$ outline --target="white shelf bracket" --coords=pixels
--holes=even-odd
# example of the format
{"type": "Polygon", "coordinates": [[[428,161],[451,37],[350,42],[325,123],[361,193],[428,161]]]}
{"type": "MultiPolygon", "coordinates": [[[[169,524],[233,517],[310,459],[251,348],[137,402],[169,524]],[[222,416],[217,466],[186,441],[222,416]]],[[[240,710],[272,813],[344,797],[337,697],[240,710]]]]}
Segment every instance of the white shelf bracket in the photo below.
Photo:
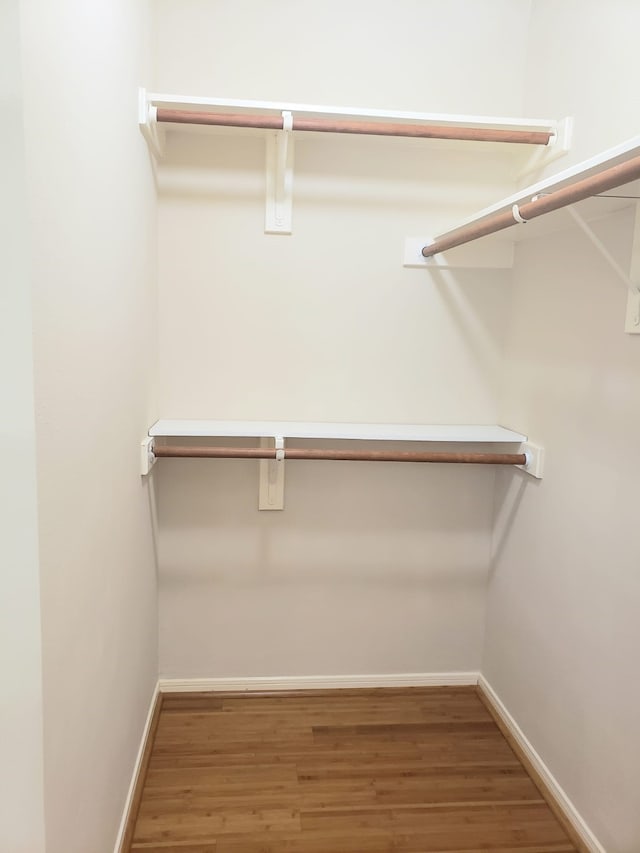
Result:
{"type": "Polygon", "coordinates": [[[633,284],[634,282],[635,291],[630,291],[628,295],[625,326],[625,332],[631,334],[640,334],[640,289],[637,287],[640,282],[640,203],[636,203],[635,210],[635,215],[630,272],[630,277],[633,284]]]}
{"type": "Polygon", "coordinates": [[[629,334],[640,334],[640,204],[636,204],[630,273],[627,273],[579,213],[572,206],[566,207],[569,213],[576,223],[628,289],[628,295],[625,325],[625,332],[629,334]]]}
{"type": "Polygon", "coordinates": [[[283,122],[283,129],[267,136],[266,141],[266,188],[265,233],[274,234],[292,234],[293,175],[294,155],[294,138],[292,133],[293,119],[291,112],[286,110],[282,112],[283,122]]]}
{"type": "Polygon", "coordinates": [[[514,242],[505,239],[491,240],[485,240],[478,243],[464,245],[428,258],[422,256],[422,248],[432,242],[434,238],[427,236],[405,238],[403,257],[403,267],[408,268],[434,269],[483,268],[493,269],[512,268],[514,261],[514,242]]]}
{"type": "Polygon", "coordinates": [[[531,442],[526,442],[522,444],[520,452],[525,453],[526,461],[525,465],[516,467],[533,477],[537,479],[542,479],[544,467],[544,448],[531,442]]]}
{"type": "Polygon", "coordinates": [[[566,154],[571,150],[573,130],[573,117],[567,117],[556,123],[553,135],[548,145],[533,151],[531,156],[517,177],[522,178],[534,172],[540,170],[566,154]]]}
{"type": "Polygon", "coordinates": [[[155,439],[148,435],[141,443],[141,476],[147,476],[150,472],[157,460],[154,453],[155,439]]]}
{"type": "Polygon", "coordinates": [[[284,510],[284,490],[285,474],[284,451],[284,438],[276,435],[275,439],[265,438],[260,438],[260,446],[265,447],[275,446],[276,452],[276,460],[259,460],[259,495],[258,506],[259,510],[284,510]]]}
{"type": "Polygon", "coordinates": [[[164,130],[160,128],[157,122],[157,108],[150,103],[145,88],[139,88],[139,126],[142,134],[147,142],[150,150],[156,159],[160,159],[164,155],[165,141],[165,135],[164,130]]]}

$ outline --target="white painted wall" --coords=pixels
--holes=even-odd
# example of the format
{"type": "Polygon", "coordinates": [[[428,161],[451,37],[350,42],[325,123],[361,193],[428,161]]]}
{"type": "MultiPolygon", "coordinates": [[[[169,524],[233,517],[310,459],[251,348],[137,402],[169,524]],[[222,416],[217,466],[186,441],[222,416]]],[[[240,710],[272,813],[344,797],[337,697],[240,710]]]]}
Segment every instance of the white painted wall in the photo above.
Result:
{"type": "Polygon", "coordinates": [[[16,853],[42,853],[44,847],[43,763],[42,758],[42,678],[35,449],[31,309],[28,252],[23,117],[19,43],[20,37],[18,1],[0,3],[0,214],[2,282],[0,289],[0,386],[2,390],[2,415],[0,419],[0,439],[4,455],[0,480],[0,673],[0,729],[2,736],[0,768],[0,850],[16,853]]]}
{"type": "Polygon", "coordinates": [[[534,0],[529,28],[524,109],[529,114],[539,114],[540,110],[553,117],[569,115],[574,117],[574,134],[571,152],[546,170],[551,173],[581,161],[638,134],[637,107],[637,82],[640,76],[640,54],[637,48],[637,36],[640,26],[640,4],[635,0],[610,0],[605,4],[597,0],[534,0]]]}
{"type": "MultiPolygon", "coordinates": [[[[635,675],[640,634],[637,615],[640,604],[639,554],[637,528],[640,409],[640,338],[623,335],[625,290],[576,230],[519,245],[513,318],[507,351],[508,381],[503,417],[526,428],[546,449],[545,479],[538,483],[500,473],[497,481],[494,562],[490,577],[486,642],[482,671],[609,853],[630,853],[640,846],[637,776],[640,746],[637,724],[640,690],[635,675]]],[[[621,261],[628,258],[631,227],[630,215],[622,213],[601,222],[597,232],[621,261]]]]}
{"type": "Polygon", "coordinates": [[[276,0],[268,4],[257,0],[154,0],[156,43],[155,88],[159,91],[198,95],[372,107],[433,112],[515,115],[521,112],[526,56],[525,46],[532,0],[396,0],[392,3],[364,0],[323,0],[276,0]]]}
{"type": "Polygon", "coordinates": [[[465,271],[439,276],[401,267],[404,239],[446,216],[460,217],[447,192],[473,209],[495,196],[495,184],[504,179],[495,154],[442,153],[438,159],[423,147],[348,138],[297,141],[293,235],[264,235],[264,140],[195,137],[171,140],[167,162],[160,167],[159,244],[159,392],[162,417],[421,423],[494,423],[501,373],[501,349],[510,271],[465,271]],[[480,168],[485,181],[468,191],[480,168]]]}
{"type": "MultiPolygon", "coordinates": [[[[23,3],[26,136],[31,214],[44,687],[44,784],[48,853],[101,853],[112,846],[156,671],[155,581],[147,495],[137,476],[137,443],[155,416],[412,421],[500,421],[529,432],[548,448],[547,478],[539,485],[505,472],[498,479],[484,672],[610,853],[632,853],[640,842],[634,776],[640,754],[635,732],[638,563],[633,537],[639,419],[637,342],[621,332],[625,296],[577,232],[519,247],[504,399],[498,403],[509,276],[463,273],[440,280],[400,269],[401,240],[482,207],[510,177],[489,151],[470,165],[457,147],[442,163],[413,146],[372,140],[312,140],[298,145],[293,237],[263,236],[263,152],[256,140],[188,139],[172,144],[160,180],[159,406],[154,406],[154,192],[145,148],[135,128],[135,87],[144,81],[145,3],[23,3]],[[612,453],[605,462],[592,451],[603,445],[612,453]]],[[[155,469],[154,490],[160,568],[160,670],[177,677],[469,670],[480,666],[494,477],[489,471],[344,465],[288,466],[286,512],[257,514],[255,465],[231,462],[165,461],[155,469]]],[[[631,104],[639,62],[633,41],[640,11],[635,2],[534,1],[351,3],[174,2],[155,0],[155,88],[176,92],[453,112],[576,116],[576,146],[563,167],[637,132],[631,104]]],[[[9,726],[32,746],[22,783],[10,790],[11,834],[27,806],[31,814],[29,852],[42,848],[38,595],[29,312],[20,240],[16,238],[5,346],[19,430],[4,420],[15,466],[3,482],[23,487],[23,504],[11,498],[9,556],[12,616],[1,619],[24,652],[20,679],[10,678],[9,726]]],[[[598,226],[621,260],[628,251],[629,217],[623,213],[598,226]]],[[[16,206],[20,197],[19,125],[14,123],[10,158],[16,206]]]]}
{"type": "MultiPolygon", "coordinates": [[[[519,244],[516,257],[513,310],[506,352],[507,378],[501,417],[545,445],[547,457],[545,479],[538,484],[500,474],[497,482],[494,563],[490,577],[486,643],[482,671],[609,853],[632,853],[640,848],[640,804],[637,782],[640,746],[637,722],[640,694],[636,674],[640,638],[640,554],[637,537],[640,406],[640,337],[623,334],[626,290],[580,231],[570,228],[553,236],[519,244]]],[[[576,114],[576,147],[582,157],[637,133],[637,112],[630,108],[638,75],[638,54],[634,37],[640,24],[640,7],[635,3],[535,2],[533,10],[527,102],[536,107],[545,100],[554,109],[576,114]],[[536,61],[543,48],[544,63],[536,61]]],[[[593,227],[620,263],[628,266],[631,246],[632,215],[626,211],[603,219],[593,227]]]]}
{"type": "Polygon", "coordinates": [[[155,413],[152,397],[154,356],[155,193],[146,147],[137,129],[137,86],[145,82],[146,3],[106,0],[63,2],[24,2],[22,40],[25,94],[26,149],[31,226],[37,462],[40,535],[44,705],[44,779],[47,853],[103,853],[112,850],[157,673],[156,582],[147,491],[139,476],[138,445],[155,413]]]}
{"type": "MultiPolygon", "coordinates": [[[[17,102],[16,5],[2,5],[2,58],[10,61],[2,142],[8,149],[12,238],[0,341],[11,420],[1,419],[10,454],[2,484],[6,566],[2,589],[3,661],[3,727],[23,757],[23,776],[2,784],[2,843],[13,851],[43,849],[41,729],[44,703],[44,789],[48,853],[99,853],[112,847],[157,668],[154,565],[148,496],[137,475],[137,443],[155,416],[400,421],[500,421],[529,432],[548,448],[547,478],[539,485],[505,472],[498,477],[484,673],[609,851],[631,853],[640,843],[635,778],[640,749],[635,729],[638,586],[635,530],[639,341],[621,333],[625,294],[579,233],[519,247],[503,403],[498,402],[509,276],[460,272],[441,280],[400,269],[401,240],[482,207],[511,176],[489,150],[470,164],[458,147],[437,161],[418,145],[365,140],[312,140],[298,144],[293,237],[263,236],[263,147],[253,139],[175,142],[161,171],[159,361],[154,364],[154,191],[145,147],[135,128],[135,86],[145,82],[146,3],[22,3],[26,131],[32,257],[37,435],[33,425],[30,303],[26,286],[20,116],[17,102]],[[43,655],[40,662],[38,608],[41,583],[43,655]],[[159,367],[159,406],[153,405],[155,366],[159,367]],[[35,550],[39,510],[41,577],[35,550]],[[38,509],[34,462],[37,437],[38,509]]],[[[285,513],[257,514],[255,465],[231,462],[166,461],[156,468],[153,485],[160,567],[160,672],[179,677],[466,670],[480,667],[494,476],[486,470],[290,464],[285,513]]],[[[364,3],[155,1],[155,89],[189,93],[452,112],[576,116],[576,145],[563,167],[637,132],[631,108],[639,62],[634,42],[640,9],[632,0],[603,4],[571,0],[364,3]]],[[[628,252],[630,217],[621,213],[598,227],[622,261],[628,252]]]]}
{"type": "MultiPolygon", "coordinates": [[[[159,174],[159,398],[162,417],[450,423],[495,422],[510,273],[484,271],[435,277],[401,267],[404,236],[434,230],[491,202],[512,179],[513,165],[491,146],[469,149],[370,139],[325,137],[296,139],[293,235],[264,236],[264,142],[254,136],[173,136],[159,174]]],[[[155,468],[160,576],[160,668],[163,676],[238,676],[474,670],[479,666],[488,558],[493,471],[346,464],[288,464],[284,513],[257,512],[257,465],[238,462],[209,463],[165,460],[155,468]]],[[[155,90],[175,93],[445,112],[520,115],[529,2],[270,3],[251,2],[160,2],[155,3],[155,90]]]]}
{"type": "Polygon", "coordinates": [[[172,678],[473,671],[479,668],[491,510],[492,472],[435,467],[341,463],[288,463],[285,512],[257,512],[257,467],[247,462],[214,462],[166,460],[155,469],[158,504],[158,544],[161,571],[160,648],[161,674],[172,678]]]}

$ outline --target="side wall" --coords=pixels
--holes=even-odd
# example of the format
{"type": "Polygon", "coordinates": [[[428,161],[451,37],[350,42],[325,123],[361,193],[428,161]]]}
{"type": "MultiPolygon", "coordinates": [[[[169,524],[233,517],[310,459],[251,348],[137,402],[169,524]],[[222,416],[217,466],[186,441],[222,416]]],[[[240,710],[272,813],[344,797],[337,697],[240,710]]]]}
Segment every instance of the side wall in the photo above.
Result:
{"type": "Polygon", "coordinates": [[[638,134],[637,113],[634,109],[640,60],[637,49],[637,34],[640,23],[640,7],[635,0],[610,0],[605,6],[597,0],[534,0],[529,29],[524,102],[525,114],[574,117],[574,135],[571,152],[548,168],[552,173],[581,161],[638,134]]]}
{"type": "MultiPolygon", "coordinates": [[[[640,848],[637,773],[640,751],[637,717],[640,700],[637,672],[637,651],[640,646],[640,553],[637,537],[640,406],[640,337],[624,335],[625,289],[581,232],[571,228],[550,237],[520,244],[517,251],[513,311],[506,354],[508,375],[502,419],[519,424],[547,448],[545,480],[536,485],[499,475],[493,562],[489,592],[486,646],[482,671],[609,853],[632,853],[640,848]]],[[[634,2],[595,3],[573,2],[535,2],[530,55],[529,103],[576,116],[576,142],[583,158],[638,132],[637,116],[632,109],[640,66],[634,35],[640,27],[640,7],[634,2]],[[544,62],[537,61],[539,47],[544,46],[544,62]]],[[[633,219],[629,211],[609,216],[593,226],[622,265],[629,265],[633,219]]]]}
{"type": "Polygon", "coordinates": [[[0,254],[2,258],[2,282],[0,288],[0,387],[2,391],[2,416],[0,420],[0,441],[4,452],[0,485],[0,728],[2,735],[2,759],[0,763],[0,850],[16,853],[44,853],[43,763],[42,758],[42,680],[40,606],[33,386],[31,299],[29,275],[22,90],[20,67],[19,2],[8,0],[0,5],[0,207],[0,254]]]}
{"type": "Polygon", "coordinates": [[[146,147],[137,129],[137,87],[145,82],[146,3],[108,0],[61,2],[38,0],[23,5],[23,35],[27,161],[30,193],[34,287],[34,335],[44,679],[44,778],[48,853],[105,853],[113,848],[157,672],[156,583],[148,495],[139,475],[139,443],[154,413],[151,395],[154,354],[155,192],[146,147]]]}
{"type": "MultiPolygon", "coordinates": [[[[439,277],[401,268],[403,241],[491,202],[511,176],[502,153],[492,148],[320,135],[296,137],[293,235],[264,235],[264,140],[251,136],[181,134],[172,138],[159,173],[160,201],[159,394],[162,417],[228,419],[453,423],[495,423],[510,271],[469,271],[439,277]]],[[[162,675],[180,677],[356,674],[476,670],[479,666],[491,525],[493,471],[348,463],[287,463],[285,512],[257,512],[257,463],[163,460],[155,468],[160,576],[160,662],[162,675]]],[[[412,110],[520,115],[529,2],[444,2],[351,3],[163,2],[155,3],[155,90],[185,94],[412,110]]]]}

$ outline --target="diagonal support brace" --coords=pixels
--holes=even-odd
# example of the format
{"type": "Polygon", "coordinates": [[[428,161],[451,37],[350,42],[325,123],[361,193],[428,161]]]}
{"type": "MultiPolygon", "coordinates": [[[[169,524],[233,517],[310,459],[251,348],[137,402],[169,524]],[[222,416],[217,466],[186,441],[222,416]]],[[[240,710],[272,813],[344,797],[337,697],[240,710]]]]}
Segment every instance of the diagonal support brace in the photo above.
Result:
{"type": "Polygon", "coordinates": [[[631,266],[630,273],[627,273],[583,218],[572,206],[568,206],[567,210],[578,226],[588,238],[620,279],[628,289],[628,296],[625,332],[632,334],[640,334],[640,205],[636,204],[631,266]]]}

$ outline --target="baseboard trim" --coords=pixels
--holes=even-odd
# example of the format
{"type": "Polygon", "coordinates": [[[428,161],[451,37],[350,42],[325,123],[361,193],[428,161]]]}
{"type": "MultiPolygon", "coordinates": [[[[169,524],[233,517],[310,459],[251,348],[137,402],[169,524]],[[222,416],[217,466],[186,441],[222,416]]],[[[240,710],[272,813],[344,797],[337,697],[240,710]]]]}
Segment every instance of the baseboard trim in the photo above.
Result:
{"type": "Polygon", "coordinates": [[[478,681],[478,694],[503,734],[531,777],[566,832],[579,853],[607,853],[601,845],[542,759],[531,744],[487,680],[481,674],[478,681]]]}
{"type": "Polygon", "coordinates": [[[162,704],[162,693],[158,682],[156,684],[150,704],[135,764],[115,847],[113,853],[129,853],[133,839],[134,828],[138,813],[154,740],[159,721],[162,704]]]}
{"type": "Polygon", "coordinates": [[[194,678],[190,679],[160,678],[159,688],[162,693],[196,692],[208,692],[217,691],[230,692],[312,690],[367,688],[419,687],[474,686],[478,684],[479,672],[443,672],[441,673],[412,673],[396,674],[291,676],[273,677],[217,678],[194,678]]]}

